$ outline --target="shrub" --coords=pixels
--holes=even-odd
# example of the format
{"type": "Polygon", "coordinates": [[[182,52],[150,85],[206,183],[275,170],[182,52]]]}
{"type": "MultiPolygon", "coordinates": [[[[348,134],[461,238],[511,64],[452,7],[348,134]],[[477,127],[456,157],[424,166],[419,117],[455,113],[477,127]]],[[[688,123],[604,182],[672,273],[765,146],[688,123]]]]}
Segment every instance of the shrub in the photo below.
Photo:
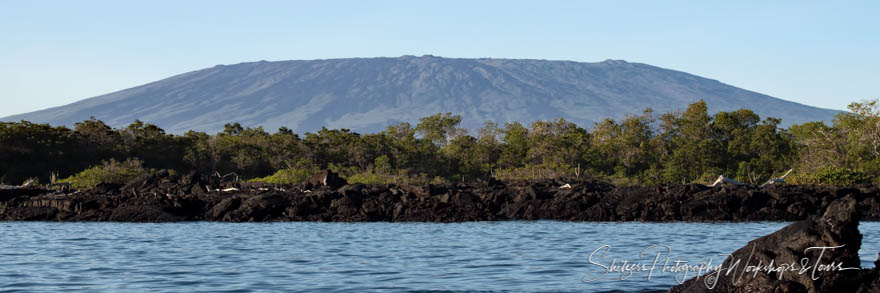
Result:
{"type": "Polygon", "coordinates": [[[584,178],[588,176],[585,169],[582,169],[563,164],[543,163],[545,164],[527,165],[523,167],[513,168],[498,169],[494,171],[494,178],[501,180],[532,180],[555,179],[565,179],[569,180],[577,178],[584,178]]]}
{"type": "Polygon", "coordinates": [[[119,162],[113,159],[109,161],[103,161],[101,165],[91,167],[76,174],[60,181],[70,183],[72,188],[79,189],[90,189],[102,183],[124,184],[133,179],[150,172],[143,167],[143,162],[135,158],[136,159],[129,159],[123,162],[119,162]]]}
{"type": "Polygon", "coordinates": [[[317,172],[317,170],[307,169],[281,169],[276,172],[272,175],[266,177],[260,178],[255,178],[247,181],[252,182],[260,182],[280,184],[299,184],[304,182],[317,172]]]}
{"type": "Polygon", "coordinates": [[[401,171],[396,174],[390,174],[381,172],[377,172],[373,170],[368,170],[356,173],[350,175],[344,178],[350,183],[375,184],[386,184],[409,185],[423,185],[431,183],[435,184],[439,182],[437,177],[430,179],[426,173],[411,174],[401,171]]]}
{"type": "Polygon", "coordinates": [[[869,183],[873,181],[871,177],[861,170],[855,169],[831,166],[825,166],[819,168],[812,173],[802,174],[793,179],[793,183],[803,184],[835,185],[840,186],[856,184],[869,183]]]}
{"type": "Polygon", "coordinates": [[[357,173],[347,177],[346,180],[350,183],[375,184],[382,184],[397,183],[395,177],[387,174],[367,171],[363,172],[357,173]]]}

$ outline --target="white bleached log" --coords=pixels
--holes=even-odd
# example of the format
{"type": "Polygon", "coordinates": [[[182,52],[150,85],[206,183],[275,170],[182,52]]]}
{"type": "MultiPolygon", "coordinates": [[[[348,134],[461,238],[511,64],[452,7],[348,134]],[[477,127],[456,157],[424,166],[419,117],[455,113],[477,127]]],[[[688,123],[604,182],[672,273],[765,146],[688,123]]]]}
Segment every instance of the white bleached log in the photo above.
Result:
{"type": "Polygon", "coordinates": [[[783,176],[776,178],[772,178],[762,185],[759,187],[765,187],[771,185],[773,185],[779,183],[785,183],[785,182],[784,178],[790,174],[793,170],[794,169],[789,169],[783,176]]]}
{"type": "Polygon", "coordinates": [[[35,179],[29,179],[27,182],[22,185],[21,184],[21,188],[33,187],[35,179]]]}
{"type": "Polygon", "coordinates": [[[712,184],[706,186],[713,187],[714,187],[720,184],[725,184],[725,183],[737,185],[745,185],[745,184],[733,179],[720,175],[716,181],[712,184]]]}

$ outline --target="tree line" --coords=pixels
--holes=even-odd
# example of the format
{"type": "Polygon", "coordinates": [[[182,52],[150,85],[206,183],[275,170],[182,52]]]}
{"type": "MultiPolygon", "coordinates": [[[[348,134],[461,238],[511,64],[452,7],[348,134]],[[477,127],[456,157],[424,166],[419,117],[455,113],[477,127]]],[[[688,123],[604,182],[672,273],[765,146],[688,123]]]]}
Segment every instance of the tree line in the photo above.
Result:
{"type": "MultiPolygon", "coordinates": [[[[850,104],[849,111],[839,114],[829,126],[821,122],[810,122],[783,129],[779,118],[763,118],[747,109],[709,115],[705,101],[694,102],[685,111],[655,115],[650,108],[621,120],[606,119],[587,129],[566,120],[539,121],[526,125],[516,122],[499,125],[489,122],[472,134],[460,127],[461,117],[448,112],[421,118],[417,124],[399,123],[377,133],[361,134],[345,129],[324,129],[299,135],[284,126],[272,134],[260,127],[244,127],[237,123],[227,124],[222,132],[214,134],[192,131],[179,135],[168,134],[158,126],[137,121],[124,128],[115,129],[95,118],[74,124],[73,128],[26,122],[0,122],[0,183],[17,184],[32,178],[46,183],[53,172],[60,178],[83,178],[84,172],[104,170],[102,174],[139,174],[130,170],[173,170],[177,172],[224,173],[234,172],[244,179],[283,183],[297,183],[319,169],[329,168],[340,173],[350,181],[370,183],[429,183],[497,179],[510,180],[563,178],[569,180],[584,178],[601,179],[624,185],[651,185],[713,181],[720,173],[746,183],[760,183],[791,168],[796,169],[789,181],[797,183],[847,184],[876,182],[880,176],[880,106],[874,100],[850,104]]],[[[102,181],[94,178],[89,185],[102,181]]]]}

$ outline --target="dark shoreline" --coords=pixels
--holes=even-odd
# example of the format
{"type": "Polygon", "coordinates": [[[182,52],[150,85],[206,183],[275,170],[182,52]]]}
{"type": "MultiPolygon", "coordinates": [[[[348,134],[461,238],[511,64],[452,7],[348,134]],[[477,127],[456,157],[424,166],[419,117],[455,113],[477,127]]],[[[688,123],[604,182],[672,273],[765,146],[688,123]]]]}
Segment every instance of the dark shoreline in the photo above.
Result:
{"type": "Polygon", "coordinates": [[[285,186],[257,183],[225,184],[212,188],[208,177],[193,174],[182,176],[165,174],[146,175],[123,185],[100,185],[92,190],[68,193],[36,188],[28,189],[0,189],[0,221],[85,221],[164,222],[197,221],[259,222],[300,221],[344,222],[380,221],[385,222],[447,222],[525,220],[551,220],[605,222],[635,221],[654,222],[717,222],[798,221],[823,212],[832,201],[849,195],[853,197],[864,221],[880,221],[880,190],[874,185],[849,186],[777,185],[764,188],[732,185],[715,187],[694,184],[644,187],[620,187],[596,181],[571,182],[569,188],[561,187],[568,183],[553,181],[527,182],[479,182],[467,184],[414,186],[350,184],[318,187],[308,184],[297,186],[285,186]],[[217,189],[236,188],[226,193],[217,189]]]}

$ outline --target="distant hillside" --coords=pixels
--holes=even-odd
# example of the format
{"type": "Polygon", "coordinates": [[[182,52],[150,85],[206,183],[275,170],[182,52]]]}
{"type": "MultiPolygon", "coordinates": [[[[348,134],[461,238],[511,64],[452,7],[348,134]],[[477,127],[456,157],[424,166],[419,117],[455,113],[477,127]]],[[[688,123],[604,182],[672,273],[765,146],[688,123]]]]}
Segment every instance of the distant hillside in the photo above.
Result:
{"type": "Polygon", "coordinates": [[[117,127],[127,125],[136,119],[155,124],[173,133],[182,133],[188,130],[215,132],[222,130],[224,124],[236,121],[246,126],[264,126],[269,132],[285,126],[298,132],[314,131],[323,126],[331,128],[347,128],[360,132],[376,132],[396,122],[417,122],[418,118],[441,112],[452,112],[463,116],[463,127],[474,129],[481,127],[485,121],[507,122],[518,121],[525,123],[562,117],[587,128],[607,117],[622,118],[650,106],[657,114],[681,110],[694,101],[704,99],[712,112],[749,108],[761,115],[783,118],[783,126],[818,120],[829,122],[838,111],[818,108],[783,100],[686,73],[637,63],[615,60],[593,63],[561,61],[506,59],[467,59],[404,56],[397,58],[361,58],[268,62],[264,61],[213,67],[182,74],[140,86],[49,109],[1,118],[5,121],[23,120],[69,126],[93,116],[117,127]]]}

